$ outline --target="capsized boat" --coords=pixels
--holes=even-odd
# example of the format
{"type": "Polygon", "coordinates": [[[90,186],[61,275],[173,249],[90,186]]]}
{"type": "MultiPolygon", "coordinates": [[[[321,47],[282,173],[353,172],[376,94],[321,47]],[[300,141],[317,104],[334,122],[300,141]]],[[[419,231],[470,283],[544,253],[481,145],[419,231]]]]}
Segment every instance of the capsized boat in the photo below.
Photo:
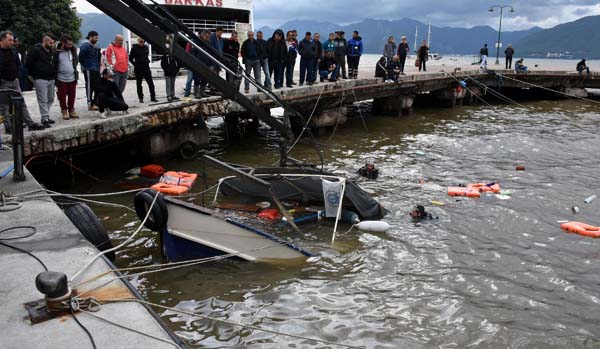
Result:
{"type": "MultiPolygon", "coordinates": [[[[217,211],[177,199],[176,197],[163,197],[161,193],[145,226],[160,233],[163,255],[172,262],[218,256],[224,256],[254,262],[287,263],[305,260],[315,254],[283,238],[266,232],[233,217],[228,217],[217,211]]],[[[334,233],[343,212],[349,210],[357,212],[361,220],[379,220],[388,212],[383,207],[356,184],[350,180],[308,167],[299,166],[294,168],[253,168],[234,166],[215,159],[209,156],[204,156],[210,163],[234,173],[235,176],[220,178],[217,194],[249,196],[255,198],[265,198],[274,202],[290,226],[301,232],[280,200],[293,200],[309,204],[324,204],[322,180],[339,181],[343,182],[342,199],[337,201],[337,215],[334,233]]],[[[156,194],[151,191],[142,191],[136,197],[136,208],[139,218],[143,220],[156,194]]]]}

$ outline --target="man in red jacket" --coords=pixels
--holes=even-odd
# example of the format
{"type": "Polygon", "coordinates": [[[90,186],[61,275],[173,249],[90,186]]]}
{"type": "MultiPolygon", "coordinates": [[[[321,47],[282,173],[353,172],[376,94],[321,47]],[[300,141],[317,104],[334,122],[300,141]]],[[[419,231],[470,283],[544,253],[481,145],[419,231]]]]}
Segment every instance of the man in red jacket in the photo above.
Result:
{"type": "Polygon", "coordinates": [[[114,82],[122,93],[125,89],[126,85],[129,67],[128,56],[127,50],[123,45],[124,39],[122,35],[116,35],[114,42],[109,45],[106,50],[106,58],[109,69],[114,73],[114,82]]]}

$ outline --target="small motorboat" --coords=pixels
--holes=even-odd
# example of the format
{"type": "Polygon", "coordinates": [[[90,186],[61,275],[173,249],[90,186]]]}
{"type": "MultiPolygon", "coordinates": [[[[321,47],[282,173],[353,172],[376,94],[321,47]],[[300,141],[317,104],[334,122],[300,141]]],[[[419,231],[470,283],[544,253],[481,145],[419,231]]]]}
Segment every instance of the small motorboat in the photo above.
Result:
{"type": "MultiPolygon", "coordinates": [[[[151,190],[145,190],[136,195],[135,206],[139,219],[144,219],[156,195],[158,196],[146,222],[146,227],[159,233],[163,255],[169,262],[174,262],[218,256],[254,262],[283,263],[303,262],[314,254],[289,240],[261,230],[239,219],[235,215],[227,216],[218,211],[180,200],[175,197],[166,197],[151,190]]],[[[325,198],[321,180],[338,181],[344,186],[335,204],[336,214],[333,238],[340,220],[347,216],[353,225],[362,220],[379,220],[388,212],[353,181],[309,167],[281,168],[249,168],[224,163],[209,156],[204,157],[214,165],[234,173],[235,176],[220,178],[217,194],[243,196],[261,199],[267,199],[275,203],[284,219],[284,223],[298,232],[302,233],[281,200],[292,200],[307,204],[323,205],[325,198]]]]}

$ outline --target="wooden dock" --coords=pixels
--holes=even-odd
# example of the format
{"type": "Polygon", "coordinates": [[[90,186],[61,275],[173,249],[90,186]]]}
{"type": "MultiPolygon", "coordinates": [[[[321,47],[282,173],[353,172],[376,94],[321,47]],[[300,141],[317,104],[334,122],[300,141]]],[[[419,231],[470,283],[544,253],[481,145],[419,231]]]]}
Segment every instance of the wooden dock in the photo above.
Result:
{"type": "MultiPolygon", "coordinates": [[[[380,78],[372,78],[373,69],[364,69],[358,80],[341,80],[335,83],[326,82],[308,86],[279,89],[275,91],[280,98],[307,117],[315,108],[315,114],[311,121],[311,127],[321,128],[344,123],[346,119],[346,111],[352,103],[373,100],[374,109],[379,113],[398,116],[412,113],[414,100],[425,96],[441,106],[453,107],[457,105],[477,103],[480,98],[486,98],[488,89],[499,89],[513,95],[528,94],[533,91],[545,92],[545,96],[568,96],[587,97],[587,88],[600,88],[600,74],[584,75],[562,71],[536,71],[526,74],[517,74],[509,70],[485,71],[469,67],[436,67],[425,73],[412,71],[401,77],[397,83],[386,83],[380,78]],[[459,81],[464,81],[467,87],[460,87],[459,81]]],[[[137,100],[135,81],[128,81],[125,97],[130,107],[129,114],[116,113],[107,119],[100,119],[97,112],[87,111],[83,82],[79,85],[76,109],[82,117],[78,119],[63,121],[56,101],[52,108],[52,118],[57,122],[51,129],[25,133],[25,153],[27,157],[37,155],[69,152],[84,147],[91,148],[113,142],[118,142],[139,137],[143,142],[135,141],[150,155],[161,155],[178,149],[181,144],[191,142],[199,146],[208,142],[208,130],[203,120],[208,118],[229,116],[228,120],[251,117],[239,104],[217,96],[209,97],[198,100],[189,98],[173,103],[140,104],[137,100]]],[[[263,94],[253,91],[248,97],[267,110],[277,106],[263,94]]],[[[40,121],[34,92],[25,92],[26,104],[34,120],[40,121]]],[[[159,99],[166,101],[163,81],[156,79],[157,94],[159,99]]],[[[177,79],[176,93],[181,94],[185,83],[185,75],[177,79]]],[[[10,136],[3,136],[3,142],[10,142],[10,136]]]]}

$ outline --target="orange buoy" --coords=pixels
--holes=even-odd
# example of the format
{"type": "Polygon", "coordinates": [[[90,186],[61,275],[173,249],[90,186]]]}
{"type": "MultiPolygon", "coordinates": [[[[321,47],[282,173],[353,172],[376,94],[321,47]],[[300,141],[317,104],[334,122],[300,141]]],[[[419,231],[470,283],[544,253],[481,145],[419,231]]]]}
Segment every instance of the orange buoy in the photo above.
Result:
{"type": "Polygon", "coordinates": [[[145,166],[141,167],[140,171],[140,175],[144,177],[152,178],[156,178],[159,177],[164,174],[165,171],[163,167],[159,165],[154,164],[150,164],[145,166]]]}
{"type": "Polygon", "coordinates": [[[569,222],[561,224],[561,228],[569,232],[589,237],[597,238],[600,237],[600,227],[592,226],[584,223],[578,222],[569,222]]]}
{"type": "Polygon", "coordinates": [[[482,183],[474,183],[472,184],[468,184],[467,188],[471,188],[480,192],[491,192],[495,194],[499,194],[501,191],[499,184],[495,183],[488,183],[490,184],[482,183]]]}
{"type": "Polygon", "coordinates": [[[190,188],[183,186],[179,186],[171,184],[161,182],[152,186],[151,189],[153,189],[164,194],[175,195],[180,195],[185,193],[189,191],[190,188]]]}
{"type": "Polygon", "coordinates": [[[176,186],[181,186],[191,188],[198,176],[197,174],[191,173],[171,171],[167,171],[162,177],[160,181],[164,183],[176,186]]]}
{"type": "Polygon", "coordinates": [[[258,215],[258,217],[265,219],[269,219],[269,220],[273,221],[277,220],[281,218],[281,214],[280,214],[279,210],[275,209],[263,209],[258,215]]]}
{"type": "Polygon", "coordinates": [[[462,197],[479,198],[481,195],[479,190],[477,189],[466,187],[468,188],[462,187],[448,187],[448,195],[451,196],[456,197],[460,196],[462,197]]]}

